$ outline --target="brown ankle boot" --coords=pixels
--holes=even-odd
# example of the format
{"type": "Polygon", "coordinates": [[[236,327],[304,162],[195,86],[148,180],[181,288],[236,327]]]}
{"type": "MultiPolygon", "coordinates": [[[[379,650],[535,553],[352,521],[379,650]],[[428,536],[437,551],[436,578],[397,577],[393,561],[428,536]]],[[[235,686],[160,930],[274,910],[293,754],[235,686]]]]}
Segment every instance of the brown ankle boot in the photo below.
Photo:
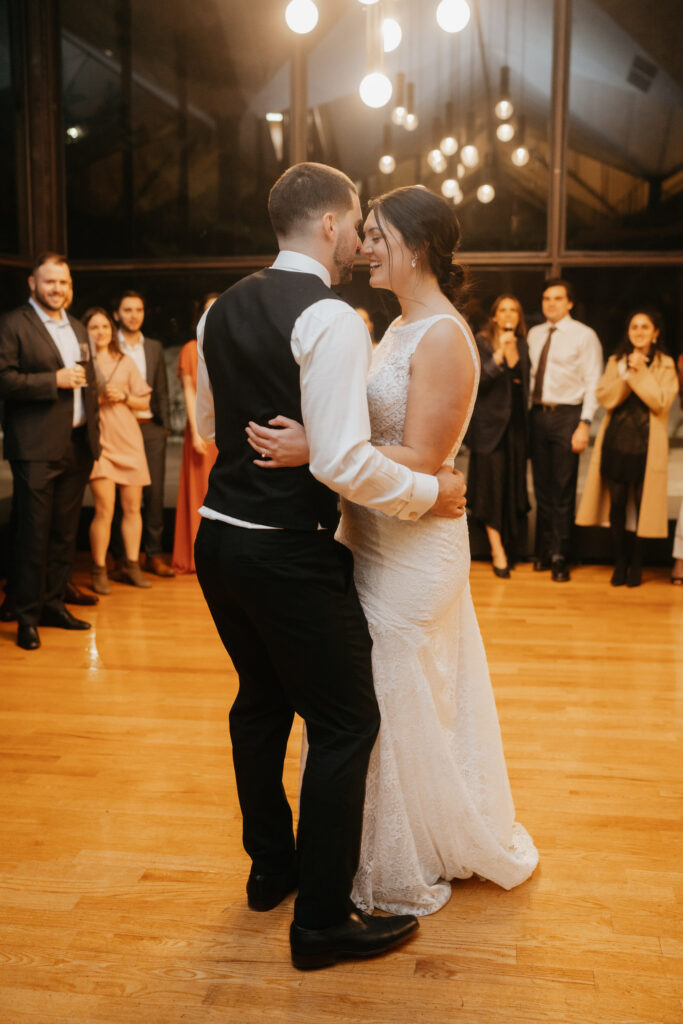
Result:
{"type": "Polygon", "coordinates": [[[110,594],[111,590],[105,565],[100,566],[93,562],[91,569],[91,586],[95,593],[105,595],[110,594]]]}
{"type": "Polygon", "coordinates": [[[143,588],[147,588],[151,587],[151,583],[142,576],[141,570],[138,561],[132,561],[126,558],[121,574],[121,581],[125,582],[137,587],[143,588]]]}

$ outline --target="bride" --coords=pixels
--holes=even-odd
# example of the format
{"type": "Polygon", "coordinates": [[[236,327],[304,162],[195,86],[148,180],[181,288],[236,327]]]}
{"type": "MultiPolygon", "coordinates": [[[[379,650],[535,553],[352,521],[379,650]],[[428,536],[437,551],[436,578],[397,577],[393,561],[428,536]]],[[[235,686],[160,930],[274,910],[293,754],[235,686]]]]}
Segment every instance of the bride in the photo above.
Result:
{"type": "MultiPolygon", "coordinates": [[[[351,899],[360,909],[427,915],[441,908],[451,896],[450,879],[480,876],[508,889],[528,879],[539,859],[531,838],[515,817],[488,667],[469,588],[470,555],[466,517],[450,520],[426,516],[415,522],[393,518],[344,500],[337,538],[353,552],[355,582],[373,639],[372,666],[382,723],[367,777],[362,846],[351,899]]],[[[367,386],[373,442],[388,457],[420,472],[434,473],[444,464],[452,465],[469,423],[477,391],[479,372],[477,350],[468,326],[453,304],[462,280],[462,270],[451,262],[459,241],[459,227],[453,206],[419,185],[395,190],[371,202],[362,251],[370,263],[370,287],[394,291],[402,310],[374,352],[367,386]]],[[[260,451],[265,440],[273,454],[269,466],[301,465],[309,460],[303,427],[279,416],[275,429],[249,424],[251,446],[260,451]]]]}

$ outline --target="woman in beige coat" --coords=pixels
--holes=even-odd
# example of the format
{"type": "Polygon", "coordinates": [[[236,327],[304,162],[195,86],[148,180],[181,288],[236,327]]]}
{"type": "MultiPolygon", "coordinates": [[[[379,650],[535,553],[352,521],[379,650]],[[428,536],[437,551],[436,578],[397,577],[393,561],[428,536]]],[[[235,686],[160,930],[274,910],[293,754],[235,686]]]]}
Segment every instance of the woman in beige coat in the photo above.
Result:
{"type": "Polygon", "coordinates": [[[597,398],[607,411],[595,442],[586,482],[576,519],[578,525],[589,526],[610,523],[615,546],[615,568],[611,580],[613,586],[627,585],[633,587],[640,585],[642,569],[642,539],[648,537],[666,537],[668,525],[667,519],[668,413],[679,388],[674,361],[661,351],[661,315],[655,310],[641,309],[630,317],[626,337],[615,354],[609,360],[597,388],[597,398]],[[636,533],[626,529],[627,507],[629,496],[635,505],[637,520],[636,533]]]}

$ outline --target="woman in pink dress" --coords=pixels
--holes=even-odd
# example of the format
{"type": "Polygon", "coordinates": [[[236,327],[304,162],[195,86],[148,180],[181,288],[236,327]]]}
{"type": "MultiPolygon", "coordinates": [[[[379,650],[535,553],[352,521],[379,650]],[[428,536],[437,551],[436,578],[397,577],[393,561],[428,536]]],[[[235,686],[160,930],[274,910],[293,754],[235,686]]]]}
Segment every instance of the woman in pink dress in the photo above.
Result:
{"type": "MultiPolygon", "coordinates": [[[[194,544],[200,522],[199,509],[207,492],[209,474],[217,456],[217,449],[214,443],[205,441],[197,431],[195,411],[196,401],[198,355],[196,340],[191,340],[184,345],[180,353],[178,367],[178,376],[183,386],[187,415],[177,500],[172,565],[176,574],[195,573],[194,544]]],[[[202,312],[206,310],[218,296],[216,292],[205,297],[202,312]]]]}
{"type": "Polygon", "coordinates": [[[142,488],[150,483],[150,479],[141,432],[133,410],[148,409],[151,390],[132,360],[120,351],[115,326],[108,313],[102,308],[91,308],[82,318],[95,350],[95,367],[99,390],[101,455],[92,468],[90,483],[95,505],[95,513],[90,528],[90,539],[92,558],[92,588],[99,594],[110,594],[105,560],[109,543],[117,486],[120,491],[122,510],[121,530],[126,557],[124,566],[118,579],[139,587],[149,587],[150,583],[142,577],[139,565],[139,555],[142,527],[141,511],[142,488]]]}

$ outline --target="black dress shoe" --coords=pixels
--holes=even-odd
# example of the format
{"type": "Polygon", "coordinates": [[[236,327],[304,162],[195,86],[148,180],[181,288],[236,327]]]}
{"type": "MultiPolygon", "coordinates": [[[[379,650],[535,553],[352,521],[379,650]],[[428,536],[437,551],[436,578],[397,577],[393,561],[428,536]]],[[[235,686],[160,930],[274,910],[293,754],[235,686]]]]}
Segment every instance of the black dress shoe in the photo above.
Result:
{"type": "Polygon", "coordinates": [[[566,561],[563,557],[553,558],[551,570],[552,580],[558,582],[565,582],[570,580],[570,573],[566,561]]]}
{"type": "Polygon", "coordinates": [[[503,579],[510,579],[510,570],[508,566],[502,568],[492,565],[493,572],[496,577],[503,579]]]}
{"type": "Polygon", "coordinates": [[[6,597],[0,609],[0,622],[11,622],[17,620],[17,614],[12,601],[9,597],[6,597]]]}
{"type": "Polygon", "coordinates": [[[37,628],[31,625],[19,625],[17,636],[17,645],[26,650],[34,650],[40,648],[41,644],[37,628]]]}
{"type": "Polygon", "coordinates": [[[538,572],[547,571],[551,569],[552,565],[550,558],[545,556],[534,557],[533,567],[533,571],[538,572]]]}
{"type": "Polygon", "coordinates": [[[269,911],[278,905],[293,891],[297,888],[298,882],[296,872],[273,874],[257,874],[252,871],[247,882],[246,888],[248,905],[250,909],[260,912],[269,911]]]}
{"type": "Polygon", "coordinates": [[[71,581],[65,585],[63,597],[64,602],[70,604],[84,606],[93,606],[97,604],[100,599],[96,596],[91,594],[87,594],[71,581]]]}
{"type": "Polygon", "coordinates": [[[293,965],[300,970],[315,969],[330,966],[341,960],[376,957],[403,943],[419,926],[415,916],[374,917],[356,910],[342,924],[319,930],[305,929],[293,922],[290,929],[290,942],[293,965]]]}
{"type": "Polygon", "coordinates": [[[39,624],[44,626],[55,627],[70,630],[87,630],[91,628],[91,623],[75,618],[66,608],[62,611],[47,608],[44,609],[40,618],[39,624]]]}

